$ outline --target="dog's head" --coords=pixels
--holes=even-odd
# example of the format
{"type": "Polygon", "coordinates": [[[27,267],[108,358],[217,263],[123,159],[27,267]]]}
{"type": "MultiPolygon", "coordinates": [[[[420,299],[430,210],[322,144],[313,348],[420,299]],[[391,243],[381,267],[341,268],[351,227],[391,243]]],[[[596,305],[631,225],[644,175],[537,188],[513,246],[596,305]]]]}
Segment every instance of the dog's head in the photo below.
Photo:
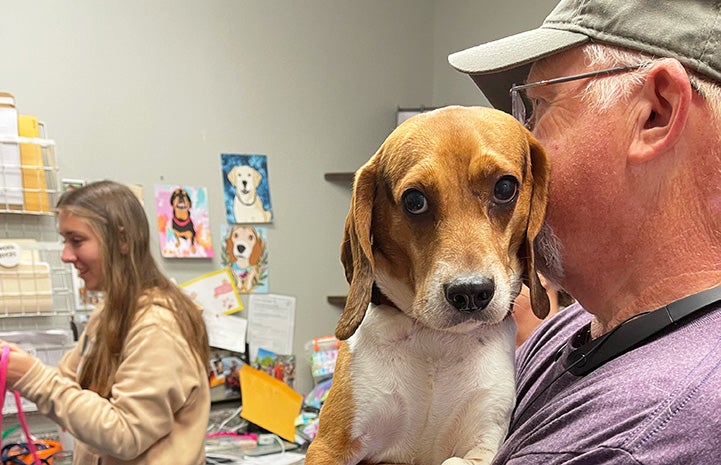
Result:
{"type": "Polygon", "coordinates": [[[227,176],[230,183],[236,188],[236,192],[239,197],[247,196],[251,194],[254,194],[262,179],[261,174],[254,168],[248,165],[236,165],[229,171],[227,176]]]}
{"type": "Polygon", "coordinates": [[[542,319],[548,314],[549,302],[534,267],[533,240],[541,228],[546,209],[548,168],[544,151],[532,134],[508,114],[488,108],[453,106],[415,116],[396,128],[369,161],[356,172],[352,199],[341,249],[341,258],[350,287],[345,308],[336,329],[338,339],[349,338],[361,323],[370,300],[373,283],[401,310],[423,325],[436,329],[461,332],[486,324],[496,324],[508,315],[524,280],[529,284],[534,312],[542,319]]]}
{"type": "Polygon", "coordinates": [[[179,187],[174,190],[171,195],[170,199],[170,203],[173,209],[173,213],[176,217],[180,217],[187,216],[189,211],[192,206],[192,202],[188,193],[185,189],[179,187]]]}
{"type": "Polygon", "coordinates": [[[260,260],[263,251],[264,243],[254,227],[250,226],[236,226],[231,231],[226,241],[226,250],[230,259],[234,262],[240,259],[246,259],[249,265],[257,265],[260,260]]]}

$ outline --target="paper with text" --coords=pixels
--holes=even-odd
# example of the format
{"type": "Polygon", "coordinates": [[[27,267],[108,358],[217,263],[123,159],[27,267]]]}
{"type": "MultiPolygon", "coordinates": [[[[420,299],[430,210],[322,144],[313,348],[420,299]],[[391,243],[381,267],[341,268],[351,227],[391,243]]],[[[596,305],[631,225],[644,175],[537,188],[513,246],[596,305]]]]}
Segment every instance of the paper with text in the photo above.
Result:
{"type": "Polygon", "coordinates": [[[292,354],[293,348],[293,339],[295,316],[295,297],[270,294],[250,294],[248,304],[249,309],[248,324],[248,342],[250,350],[250,359],[252,360],[256,357],[258,348],[262,347],[277,354],[292,354]]]}

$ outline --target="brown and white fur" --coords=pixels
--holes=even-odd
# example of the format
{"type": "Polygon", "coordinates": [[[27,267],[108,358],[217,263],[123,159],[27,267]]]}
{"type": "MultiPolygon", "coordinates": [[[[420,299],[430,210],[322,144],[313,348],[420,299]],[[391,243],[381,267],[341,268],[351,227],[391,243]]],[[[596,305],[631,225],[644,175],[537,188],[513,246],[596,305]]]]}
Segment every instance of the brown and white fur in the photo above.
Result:
{"type": "Polygon", "coordinates": [[[259,265],[260,259],[263,253],[264,243],[262,239],[255,228],[251,226],[234,226],[226,240],[226,250],[231,264],[231,268],[236,277],[240,293],[250,293],[256,285],[260,274],[259,265]]]}
{"type": "Polygon", "coordinates": [[[532,244],[545,216],[548,170],[543,149],[530,133],[510,116],[491,108],[453,106],[415,116],[395,129],[372,158],[357,172],[341,250],[341,259],[350,288],[345,308],[335,331],[342,342],[329,395],[321,410],[319,430],[307,453],[306,465],[344,465],[385,463],[423,465],[485,464],[491,461],[506,434],[515,399],[514,372],[515,323],[510,312],[524,280],[530,286],[534,311],[541,319],[548,313],[548,300],[535,271],[532,244]],[[370,305],[374,282],[380,292],[370,305]]]}

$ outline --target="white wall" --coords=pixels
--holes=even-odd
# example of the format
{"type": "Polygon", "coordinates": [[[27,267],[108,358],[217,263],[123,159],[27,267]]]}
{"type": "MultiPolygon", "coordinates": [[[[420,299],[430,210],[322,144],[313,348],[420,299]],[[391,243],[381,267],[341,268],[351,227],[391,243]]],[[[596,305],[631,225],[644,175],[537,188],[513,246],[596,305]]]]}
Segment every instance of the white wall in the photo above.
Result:
{"type": "Polygon", "coordinates": [[[326,296],[344,294],[347,289],[339,259],[339,246],[351,189],[323,180],[324,172],[353,171],[369,158],[393,127],[396,107],[483,103],[483,99],[469,78],[451,69],[447,62],[448,53],[509,33],[537,26],[555,1],[476,0],[276,0],[137,0],[111,1],[3,0],[0,27],[0,90],[14,93],[20,113],[36,115],[48,125],[50,137],[56,141],[61,177],[93,180],[105,178],[145,185],[144,198],[149,217],[154,225],[153,185],[178,184],[207,187],[216,259],[170,260],[156,256],[170,276],[181,282],[220,267],[220,225],[225,222],[219,153],[255,153],[267,155],[275,222],[269,228],[270,260],[270,293],[296,296],[295,352],[298,358],[296,389],[304,393],[313,386],[302,344],[316,336],[331,334],[341,310],[326,303],[326,296]]]}
{"type": "Polygon", "coordinates": [[[455,70],[448,64],[447,57],[451,53],[513,34],[538,27],[556,4],[558,0],[434,0],[434,36],[432,61],[434,67],[433,100],[435,107],[455,103],[466,105],[488,105],[487,101],[470,78],[466,75],[455,70]]]}

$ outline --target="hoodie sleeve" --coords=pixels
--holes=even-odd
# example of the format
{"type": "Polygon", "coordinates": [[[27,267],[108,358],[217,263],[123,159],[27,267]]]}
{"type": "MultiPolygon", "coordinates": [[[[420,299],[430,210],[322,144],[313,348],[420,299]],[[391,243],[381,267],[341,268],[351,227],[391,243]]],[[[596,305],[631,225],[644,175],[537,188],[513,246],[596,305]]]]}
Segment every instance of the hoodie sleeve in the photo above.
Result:
{"type": "Polygon", "coordinates": [[[154,306],[142,313],[128,334],[109,399],[103,398],[93,391],[81,389],[75,380],[74,374],[79,358],[78,347],[67,355],[59,369],[46,366],[39,361],[14,386],[23,396],[37,404],[39,410],[64,427],[82,442],[123,460],[130,460],[141,454],[172,429],[174,414],[186,404],[204,380],[199,377],[198,363],[186,341],[182,337],[172,312],[162,307],[154,306]]]}

